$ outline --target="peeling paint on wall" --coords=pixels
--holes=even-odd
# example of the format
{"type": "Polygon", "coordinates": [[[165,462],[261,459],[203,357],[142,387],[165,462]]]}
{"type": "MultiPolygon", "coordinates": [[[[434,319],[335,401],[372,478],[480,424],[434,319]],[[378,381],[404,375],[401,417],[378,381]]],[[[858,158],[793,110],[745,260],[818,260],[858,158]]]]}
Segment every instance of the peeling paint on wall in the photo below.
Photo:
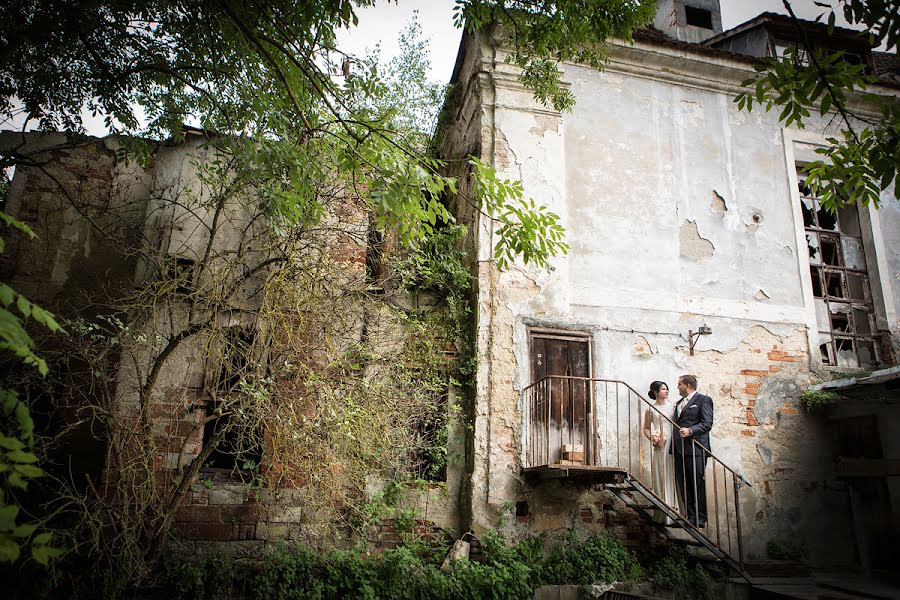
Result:
{"type": "Polygon", "coordinates": [[[711,209],[715,212],[723,216],[727,213],[728,209],[725,201],[723,197],[714,189],[712,193],[711,209]]]}
{"type": "Polygon", "coordinates": [[[700,260],[712,257],[715,249],[711,241],[700,236],[696,221],[685,220],[680,229],[679,241],[680,253],[683,256],[695,259],[700,260]]]}
{"type": "Polygon", "coordinates": [[[558,133],[559,131],[560,120],[558,117],[541,114],[533,114],[536,125],[529,130],[529,132],[542,138],[546,132],[552,129],[553,133],[558,133]]]}
{"type": "Polygon", "coordinates": [[[759,289],[754,296],[754,299],[758,301],[762,301],[770,299],[770,297],[763,289],[759,289]]]}

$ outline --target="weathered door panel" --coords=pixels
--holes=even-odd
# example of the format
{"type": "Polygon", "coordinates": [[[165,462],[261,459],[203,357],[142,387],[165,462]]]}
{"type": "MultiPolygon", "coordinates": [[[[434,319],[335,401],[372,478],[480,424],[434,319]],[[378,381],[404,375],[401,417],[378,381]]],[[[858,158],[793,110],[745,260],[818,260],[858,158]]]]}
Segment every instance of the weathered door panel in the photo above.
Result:
{"type": "Polygon", "coordinates": [[[584,336],[568,336],[531,333],[531,361],[532,381],[536,382],[547,376],[566,376],[586,379],[550,379],[544,388],[547,402],[532,417],[532,432],[546,432],[546,438],[549,448],[549,464],[561,461],[563,445],[580,446],[586,456],[591,456],[589,429],[590,417],[590,382],[586,380],[590,375],[590,339],[584,336]]]}

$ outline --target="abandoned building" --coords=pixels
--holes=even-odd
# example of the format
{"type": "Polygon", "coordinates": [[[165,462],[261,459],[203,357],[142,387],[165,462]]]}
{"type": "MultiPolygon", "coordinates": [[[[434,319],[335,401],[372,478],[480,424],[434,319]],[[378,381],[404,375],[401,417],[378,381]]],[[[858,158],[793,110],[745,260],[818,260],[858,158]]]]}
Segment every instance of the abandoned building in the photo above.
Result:
{"type": "MultiPolygon", "coordinates": [[[[700,390],[714,399],[715,415],[706,479],[711,522],[701,534],[730,558],[765,557],[768,542],[803,540],[814,564],[857,564],[886,569],[900,523],[898,408],[893,402],[870,402],[828,419],[806,414],[797,399],[813,382],[893,366],[899,344],[900,205],[890,192],[883,195],[880,208],[849,206],[830,216],[803,185],[803,169],[835,129],[831,116],[812,118],[804,130],[780,125],[776,111],[740,111],[734,101],[758,57],[775,55],[800,42],[801,34],[790,17],[767,13],[723,33],[718,1],[660,1],[654,28],[637,33],[633,44],[615,44],[603,73],[575,63],[562,65],[563,80],[577,99],[572,112],[558,113],[536,102],[489,36],[465,36],[454,73],[453,127],[442,141],[445,156],[478,155],[562,217],[571,251],[547,271],[518,267],[500,273],[491,265],[492,227],[475,215],[470,251],[477,256],[477,381],[471,503],[473,527],[491,527],[511,505],[517,508],[509,529],[532,533],[572,526],[605,527],[639,538],[641,529],[609,514],[610,500],[591,483],[610,481],[603,468],[621,467],[638,487],[647,487],[650,445],[638,434],[649,383],[662,379],[672,391],[680,374],[696,374],[700,390]],[[836,456],[867,458],[865,472],[834,471],[836,456]],[[865,436],[865,447],[848,441],[865,436]]],[[[805,21],[803,33],[816,43],[843,50],[884,77],[870,91],[896,100],[896,56],[872,52],[866,41],[848,30],[827,37],[825,26],[805,21]]]]}
{"type": "MultiPolygon", "coordinates": [[[[439,148],[447,159],[476,155],[561,216],[571,250],[547,271],[518,264],[501,273],[493,260],[494,230],[481,214],[460,209],[457,216],[470,227],[464,242],[471,261],[477,366],[467,426],[449,426],[446,464],[426,479],[440,480],[403,493],[418,530],[461,533],[499,528],[514,539],[546,532],[608,530],[631,547],[665,538],[644,510],[663,510],[686,535],[740,571],[748,559],[765,559],[769,543],[801,540],[812,564],[890,569],[900,529],[900,423],[894,366],[900,349],[900,203],[886,192],[880,206],[849,206],[829,215],[803,185],[805,167],[836,127],[831,117],[812,118],[805,129],[783,128],[774,112],[739,110],[733,100],[759,57],[778,54],[801,39],[792,20],[768,13],[723,33],[717,0],[660,0],[654,27],[637,33],[633,44],[614,42],[605,71],[562,63],[563,80],[577,100],[572,112],[560,113],[536,102],[489,34],[463,35],[439,148]],[[650,381],[665,381],[674,395],[679,375],[693,373],[716,407],[706,479],[710,516],[706,528],[691,527],[677,506],[661,506],[648,487],[650,444],[641,434],[650,381]],[[822,381],[853,379],[836,408],[816,415],[801,409],[800,394],[822,381]]],[[[202,454],[204,443],[218,435],[211,416],[252,366],[271,362],[254,341],[265,336],[299,347],[315,362],[316,345],[334,341],[336,354],[350,355],[367,335],[381,341],[372,350],[394,361],[401,305],[362,306],[350,298],[373,287],[369,212],[337,188],[318,239],[348,292],[314,304],[342,307],[298,341],[278,339],[283,331],[259,315],[267,304],[262,282],[271,260],[265,232],[240,196],[217,201],[202,167],[210,152],[204,132],[190,131],[182,143],[156,145],[147,165],[122,162],[115,140],[88,139],[73,147],[60,136],[4,132],[1,145],[43,153],[47,167],[17,169],[5,210],[33,227],[39,239],[11,245],[3,277],[26,296],[64,314],[77,297],[76,315],[90,322],[105,305],[134,293],[134,285],[167,275],[166,305],[144,301],[119,328],[134,327],[135,352],[109,351],[116,375],[105,393],[116,418],[152,429],[154,472],[170,483],[202,454]],[[167,341],[193,330],[203,318],[210,333],[159,356],[167,341]],[[181,300],[205,285],[220,291],[196,313],[181,300]],[[196,275],[203,260],[222,280],[196,275]],[[72,194],[89,201],[78,208],[70,203],[72,194]]],[[[330,504],[310,499],[341,494],[325,477],[286,478],[272,491],[228,475],[237,468],[225,454],[206,455],[173,519],[184,540],[254,548],[277,539],[316,541],[330,504]]],[[[810,38],[849,52],[882,78],[869,91],[897,99],[896,65],[851,32],[804,23],[810,38]]],[[[112,478],[108,438],[96,441],[85,418],[71,405],[67,416],[83,424],[72,459],[85,471],[101,463],[112,478]]],[[[245,439],[227,440],[251,449],[258,464],[295,422],[272,413],[245,439]]],[[[373,543],[384,547],[400,539],[389,518],[376,523],[373,543]]],[[[316,465],[333,476],[348,468],[319,456],[316,465]]],[[[296,457],[269,457],[269,479],[296,457]]],[[[448,383],[440,407],[454,406],[458,390],[448,383]]],[[[380,494],[379,481],[365,481],[367,493],[380,494]]],[[[310,375],[293,391],[310,394],[310,375]]],[[[858,99],[859,114],[877,114],[858,99]]]]}

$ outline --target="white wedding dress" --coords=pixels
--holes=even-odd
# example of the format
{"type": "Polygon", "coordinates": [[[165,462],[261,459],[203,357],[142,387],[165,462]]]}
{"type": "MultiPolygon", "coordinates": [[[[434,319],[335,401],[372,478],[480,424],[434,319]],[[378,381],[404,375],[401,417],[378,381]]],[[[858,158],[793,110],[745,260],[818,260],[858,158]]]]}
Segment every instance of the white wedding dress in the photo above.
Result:
{"type": "MultiPolygon", "coordinates": [[[[673,456],[670,452],[672,432],[672,425],[653,409],[647,409],[650,414],[650,428],[651,436],[656,435],[665,441],[659,446],[651,446],[651,482],[654,493],[667,504],[677,510],[674,475],[674,461],[673,456]]],[[[674,522],[658,509],[654,511],[653,520],[658,523],[670,525],[674,522]]],[[[674,406],[671,402],[654,406],[671,419],[674,413],[674,406]]]]}

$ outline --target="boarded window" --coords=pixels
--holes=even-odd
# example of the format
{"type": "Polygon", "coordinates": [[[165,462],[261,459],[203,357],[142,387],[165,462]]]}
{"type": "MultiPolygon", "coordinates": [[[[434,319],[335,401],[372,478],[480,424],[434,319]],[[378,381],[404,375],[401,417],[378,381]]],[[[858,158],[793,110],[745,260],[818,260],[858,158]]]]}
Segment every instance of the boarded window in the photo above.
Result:
{"type": "Polygon", "coordinates": [[[808,250],[808,255],[822,360],[824,364],[846,368],[867,368],[879,363],[874,311],[858,212],[856,205],[843,207],[833,214],[824,210],[809,188],[802,183],[805,176],[802,171],[797,171],[800,179],[800,199],[808,250]]]}

